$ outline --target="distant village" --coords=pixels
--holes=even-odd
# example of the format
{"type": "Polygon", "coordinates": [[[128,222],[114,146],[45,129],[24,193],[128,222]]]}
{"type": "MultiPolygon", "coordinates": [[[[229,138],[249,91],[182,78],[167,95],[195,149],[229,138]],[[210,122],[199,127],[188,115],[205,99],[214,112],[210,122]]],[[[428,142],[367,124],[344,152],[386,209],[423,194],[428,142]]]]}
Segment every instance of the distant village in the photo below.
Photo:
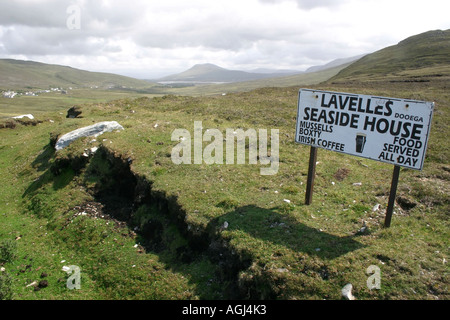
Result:
{"type": "MultiPolygon", "coordinates": [[[[55,92],[59,92],[62,94],[67,94],[67,90],[60,88],[51,88],[46,90],[28,91],[15,91],[9,90],[11,91],[5,91],[1,92],[3,98],[7,98],[12,99],[21,96],[38,96],[39,94],[55,92]]],[[[72,88],[68,88],[68,90],[72,90],[72,88]]]]}

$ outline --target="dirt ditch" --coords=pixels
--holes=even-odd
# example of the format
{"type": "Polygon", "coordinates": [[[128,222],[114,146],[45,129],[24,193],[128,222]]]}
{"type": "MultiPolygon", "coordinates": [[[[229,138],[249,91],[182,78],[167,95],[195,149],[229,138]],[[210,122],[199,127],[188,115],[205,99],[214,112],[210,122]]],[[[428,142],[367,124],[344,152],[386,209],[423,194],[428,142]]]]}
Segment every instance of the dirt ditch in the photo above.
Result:
{"type": "MultiPolygon", "coordinates": [[[[188,226],[185,220],[186,213],[178,203],[176,198],[168,196],[163,192],[153,190],[152,185],[146,178],[135,173],[131,169],[129,160],[111,150],[101,146],[94,155],[83,163],[85,167],[84,178],[87,189],[93,196],[95,201],[88,203],[81,204],[74,209],[74,216],[81,214],[115,220],[117,226],[128,228],[131,234],[136,235],[136,239],[145,251],[157,253],[170,249],[176,263],[188,264],[196,260],[206,258],[217,267],[216,280],[223,284],[223,292],[222,296],[226,299],[235,299],[258,298],[248,296],[249,288],[247,282],[239,281],[239,273],[251,266],[251,261],[238,255],[229,246],[211,226],[207,230],[196,227],[188,226]],[[179,244],[175,246],[171,243],[175,238],[179,244]]],[[[76,171],[80,172],[80,161],[56,161],[57,166],[51,170],[55,173],[62,171],[61,166],[70,166],[74,163],[76,171]]]]}

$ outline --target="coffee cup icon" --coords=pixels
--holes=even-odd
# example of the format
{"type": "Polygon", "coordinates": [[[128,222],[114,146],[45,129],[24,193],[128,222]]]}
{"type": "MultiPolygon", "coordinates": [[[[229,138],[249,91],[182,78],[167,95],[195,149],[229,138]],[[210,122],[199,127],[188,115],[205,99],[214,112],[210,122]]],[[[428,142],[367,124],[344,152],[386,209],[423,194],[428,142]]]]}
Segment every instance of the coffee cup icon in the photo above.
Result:
{"type": "Polygon", "coordinates": [[[366,134],[360,133],[358,133],[356,137],[356,152],[359,153],[363,153],[364,148],[366,141],[366,134]]]}

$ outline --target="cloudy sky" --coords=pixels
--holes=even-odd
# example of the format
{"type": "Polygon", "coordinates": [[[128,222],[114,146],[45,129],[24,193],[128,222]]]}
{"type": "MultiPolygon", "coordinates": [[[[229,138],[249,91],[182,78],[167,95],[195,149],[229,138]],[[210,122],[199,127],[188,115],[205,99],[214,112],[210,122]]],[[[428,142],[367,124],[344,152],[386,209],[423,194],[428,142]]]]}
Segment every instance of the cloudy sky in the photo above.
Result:
{"type": "Polygon", "coordinates": [[[345,58],[372,52],[397,43],[407,37],[430,30],[450,28],[450,1],[446,0],[226,0],[64,0],[0,0],[0,58],[11,58],[66,65],[92,71],[102,71],[149,79],[183,71],[198,63],[213,63],[229,69],[249,70],[255,68],[270,68],[304,70],[310,66],[323,64],[338,58],[345,58]]]}

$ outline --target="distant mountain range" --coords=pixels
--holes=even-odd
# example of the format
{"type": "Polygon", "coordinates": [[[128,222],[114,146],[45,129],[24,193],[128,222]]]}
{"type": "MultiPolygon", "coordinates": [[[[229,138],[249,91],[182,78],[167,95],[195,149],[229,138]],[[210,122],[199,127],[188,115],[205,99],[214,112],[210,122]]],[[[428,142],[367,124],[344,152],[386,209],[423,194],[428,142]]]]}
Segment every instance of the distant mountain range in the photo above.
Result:
{"type": "Polygon", "coordinates": [[[337,67],[354,62],[365,56],[366,54],[356,56],[347,58],[337,59],[330,62],[324,65],[316,66],[311,67],[306,70],[305,73],[309,73],[321,71],[337,67]]]}
{"type": "Polygon", "coordinates": [[[280,69],[281,70],[267,69],[261,68],[250,71],[234,70],[229,70],[213,64],[208,63],[195,65],[191,68],[183,72],[158,79],[152,81],[160,83],[214,83],[229,83],[249,81],[283,77],[301,74],[321,71],[347,64],[362,57],[363,55],[360,56],[335,60],[325,65],[312,67],[304,71],[280,69]]]}
{"type": "MultiPolygon", "coordinates": [[[[261,79],[278,77],[286,75],[286,71],[276,72],[268,70],[256,70],[256,72],[251,72],[236,70],[229,70],[210,63],[198,64],[187,70],[178,74],[171,75],[152,81],[156,81],[160,83],[172,83],[176,82],[179,83],[183,82],[190,83],[224,83],[248,81],[261,79]]],[[[297,72],[295,71],[291,71],[291,75],[297,72]]]]}

